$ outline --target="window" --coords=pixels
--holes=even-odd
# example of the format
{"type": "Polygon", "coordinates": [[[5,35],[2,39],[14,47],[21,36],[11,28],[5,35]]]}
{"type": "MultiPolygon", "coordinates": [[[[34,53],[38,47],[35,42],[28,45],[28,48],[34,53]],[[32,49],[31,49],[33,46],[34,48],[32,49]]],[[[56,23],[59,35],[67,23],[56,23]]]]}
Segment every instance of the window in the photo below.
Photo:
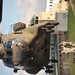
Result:
{"type": "Polygon", "coordinates": [[[54,0],[49,0],[52,1],[54,0]]]}
{"type": "Polygon", "coordinates": [[[62,70],[60,70],[60,75],[62,72],[62,70]]]}
{"type": "Polygon", "coordinates": [[[62,67],[60,67],[60,70],[62,70],[62,67]]]}
{"type": "Polygon", "coordinates": [[[59,54],[60,57],[63,55],[59,54]]]}
{"type": "Polygon", "coordinates": [[[60,64],[61,65],[62,65],[61,61],[60,64]]]}
{"type": "Polygon", "coordinates": [[[52,8],[48,8],[51,10],[52,10],[52,8]]]}
{"type": "Polygon", "coordinates": [[[49,2],[52,3],[54,2],[49,2]]]}
{"type": "Polygon", "coordinates": [[[60,53],[62,52],[60,51],[59,51],[60,53]]]}
{"type": "Polygon", "coordinates": [[[61,57],[59,60],[60,61],[62,61],[61,57]]]}
{"type": "Polygon", "coordinates": [[[54,5],[50,5],[48,6],[52,6],[54,5]]]}
{"type": "Polygon", "coordinates": [[[53,50],[54,50],[54,48],[50,48],[53,50]]]}
{"type": "Polygon", "coordinates": [[[47,17],[47,19],[50,19],[50,17],[47,17]]]}
{"type": "Polygon", "coordinates": [[[49,14],[52,15],[54,14],[49,14]]]}
{"type": "Polygon", "coordinates": [[[53,54],[54,54],[54,52],[50,52],[53,54]]]}

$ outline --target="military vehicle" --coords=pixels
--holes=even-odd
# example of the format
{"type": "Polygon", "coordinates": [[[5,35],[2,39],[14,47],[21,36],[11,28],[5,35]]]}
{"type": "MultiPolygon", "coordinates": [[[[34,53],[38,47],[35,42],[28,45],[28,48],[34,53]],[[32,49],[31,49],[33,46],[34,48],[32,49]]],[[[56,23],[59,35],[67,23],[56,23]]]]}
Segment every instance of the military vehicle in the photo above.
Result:
{"type": "MultiPolygon", "coordinates": [[[[15,24],[14,23],[13,30],[15,30],[11,33],[7,35],[0,34],[0,59],[2,59],[5,66],[9,67],[10,68],[14,68],[14,72],[16,73],[17,71],[21,69],[26,71],[27,72],[31,74],[35,74],[39,72],[39,71],[45,67],[47,68],[46,72],[49,73],[53,72],[53,71],[48,69],[51,69],[49,68],[53,66],[47,64],[51,61],[54,61],[55,63],[55,60],[51,60],[49,59],[50,43],[50,33],[54,32],[55,31],[51,29],[55,27],[54,26],[58,25],[59,23],[56,22],[54,23],[46,21],[44,22],[43,22],[36,24],[32,26],[26,27],[26,24],[22,23],[23,22],[19,22],[15,24]]],[[[2,0],[0,0],[1,3],[2,0]]],[[[0,10],[2,10],[1,8],[0,10]]]]}
{"type": "Polygon", "coordinates": [[[26,25],[24,23],[18,22],[20,23],[16,23],[13,28],[14,30],[14,32],[5,36],[3,35],[1,35],[1,39],[0,42],[1,40],[0,49],[0,57],[3,61],[4,65],[10,67],[10,68],[14,68],[14,72],[17,72],[17,70],[22,69],[26,71],[31,74],[35,74],[39,72],[42,68],[47,66],[50,61],[49,59],[49,55],[50,39],[49,41],[50,37],[50,33],[54,31],[54,30],[49,29],[55,27],[53,26],[59,24],[57,23],[43,22],[26,28],[26,25]]]}

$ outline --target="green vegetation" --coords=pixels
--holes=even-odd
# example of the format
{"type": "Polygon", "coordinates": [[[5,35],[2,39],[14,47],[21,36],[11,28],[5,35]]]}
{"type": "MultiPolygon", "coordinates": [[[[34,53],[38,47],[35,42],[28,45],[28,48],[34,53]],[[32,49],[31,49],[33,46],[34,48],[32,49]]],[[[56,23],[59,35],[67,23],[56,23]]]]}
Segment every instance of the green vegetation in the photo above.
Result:
{"type": "Polygon", "coordinates": [[[73,0],[74,8],[74,12],[75,10],[75,0],[73,0]]]}
{"type": "Polygon", "coordinates": [[[75,17],[70,6],[69,7],[68,21],[68,40],[66,41],[71,41],[75,42],[75,17]]]}
{"type": "Polygon", "coordinates": [[[75,5],[75,0],[72,0],[74,5],[75,5]]]}
{"type": "MultiPolygon", "coordinates": [[[[75,42],[75,17],[70,6],[69,5],[69,9],[68,20],[68,40],[66,41],[71,41],[75,42]]],[[[73,63],[73,54],[71,52],[69,55],[68,61],[70,64],[71,75],[75,75],[75,63],[73,63]]],[[[74,6],[75,4],[75,0],[73,0],[74,6]]]]}
{"type": "Polygon", "coordinates": [[[70,64],[71,75],[75,75],[75,63],[73,63],[73,54],[71,52],[69,55],[68,61],[70,64]]]}

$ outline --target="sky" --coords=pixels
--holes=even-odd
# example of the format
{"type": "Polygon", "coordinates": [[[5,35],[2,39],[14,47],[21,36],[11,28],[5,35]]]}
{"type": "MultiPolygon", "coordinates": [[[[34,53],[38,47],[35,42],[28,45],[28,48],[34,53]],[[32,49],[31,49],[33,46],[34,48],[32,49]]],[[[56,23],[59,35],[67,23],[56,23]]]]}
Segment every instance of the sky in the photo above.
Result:
{"type": "MultiPolygon", "coordinates": [[[[2,26],[1,30],[3,34],[7,34],[10,33],[10,29],[11,25],[16,23],[19,22],[23,22],[27,25],[28,25],[30,20],[34,14],[38,16],[40,15],[38,14],[42,11],[45,11],[46,9],[46,0],[3,0],[3,14],[2,12],[3,16],[2,14],[2,20],[1,24],[2,26]]],[[[13,69],[11,69],[5,66],[4,65],[2,62],[2,60],[0,60],[0,75],[31,75],[27,73],[26,72],[21,70],[20,71],[19,70],[17,74],[13,73],[13,69]]],[[[41,71],[36,75],[45,75],[45,73],[43,69],[42,71],[41,71]]]]}
{"type": "Polygon", "coordinates": [[[27,25],[28,25],[30,20],[34,14],[38,16],[40,15],[38,14],[42,11],[45,11],[46,9],[46,0],[3,0],[3,12],[2,25],[2,33],[6,34],[10,33],[10,27],[11,25],[16,23],[17,22],[23,22],[27,25]]]}

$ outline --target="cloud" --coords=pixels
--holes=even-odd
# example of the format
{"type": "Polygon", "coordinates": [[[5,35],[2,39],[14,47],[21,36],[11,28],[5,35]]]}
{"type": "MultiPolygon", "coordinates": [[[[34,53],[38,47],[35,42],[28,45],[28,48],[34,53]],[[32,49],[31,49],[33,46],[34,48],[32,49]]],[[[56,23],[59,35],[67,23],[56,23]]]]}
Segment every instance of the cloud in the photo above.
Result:
{"type": "Polygon", "coordinates": [[[28,24],[33,15],[35,15],[39,16],[39,13],[45,11],[46,7],[46,0],[17,0],[17,5],[19,8],[21,16],[21,20],[19,20],[27,24],[28,24]]]}
{"type": "Polygon", "coordinates": [[[34,14],[37,14],[37,8],[36,10],[37,6],[37,0],[17,0],[17,4],[19,8],[21,15],[21,21],[26,23],[27,25],[34,14]]]}

